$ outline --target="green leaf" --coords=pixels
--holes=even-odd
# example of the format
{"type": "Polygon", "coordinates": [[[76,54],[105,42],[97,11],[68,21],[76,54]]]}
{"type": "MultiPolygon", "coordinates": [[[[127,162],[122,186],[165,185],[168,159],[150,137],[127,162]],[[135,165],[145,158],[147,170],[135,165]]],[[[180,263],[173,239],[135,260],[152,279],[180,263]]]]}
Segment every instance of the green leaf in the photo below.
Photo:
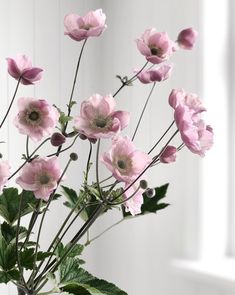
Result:
{"type": "MultiPolygon", "coordinates": [[[[20,256],[21,266],[26,269],[33,269],[35,257],[35,249],[33,248],[25,248],[20,254],[20,256]]],[[[50,252],[43,252],[39,251],[37,254],[37,261],[39,261],[43,260],[48,257],[51,256],[52,253],[50,252]]]]}
{"type": "MultiPolygon", "coordinates": [[[[165,184],[165,185],[155,188],[155,193],[154,197],[150,198],[144,193],[143,196],[143,201],[144,201],[141,207],[141,213],[138,215],[142,215],[150,213],[157,213],[157,211],[161,210],[169,206],[171,204],[165,203],[159,203],[159,201],[166,197],[166,195],[169,184],[165,184]]],[[[123,217],[129,217],[131,216],[130,212],[125,212],[125,209],[123,205],[122,208],[123,217]]]]}
{"type": "MultiPolygon", "coordinates": [[[[84,249],[84,246],[80,244],[76,244],[68,254],[67,257],[69,257],[73,258],[81,255],[84,249]]],[[[58,257],[62,257],[64,254],[68,249],[71,245],[69,244],[65,246],[60,242],[57,248],[56,253],[56,254],[58,257]]]]}
{"type": "Polygon", "coordinates": [[[9,271],[0,271],[0,283],[5,283],[6,285],[9,281],[13,280],[18,281],[20,277],[20,274],[18,270],[14,269],[13,269],[9,271]]]}
{"type": "Polygon", "coordinates": [[[3,270],[8,271],[12,269],[15,266],[16,262],[16,250],[15,243],[9,243],[9,245],[2,234],[2,232],[0,229],[0,265],[3,270]]]}
{"type": "Polygon", "coordinates": [[[113,284],[108,282],[104,280],[99,279],[93,276],[85,270],[81,268],[77,260],[73,258],[67,258],[61,266],[60,269],[60,287],[62,287],[62,290],[73,294],[77,294],[102,295],[127,295],[127,293],[121,290],[113,284]]]}
{"type": "MultiPolygon", "coordinates": [[[[16,237],[16,230],[17,226],[13,226],[9,224],[4,221],[1,225],[1,231],[3,236],[8,244],[11,242],[11,243],[15,243],[16,237]]],[[[27,233],[27,229],[23,227],[20,227],[19,230],[18,240],[20,241],[21,240],[25,237],[27,233]]]]}

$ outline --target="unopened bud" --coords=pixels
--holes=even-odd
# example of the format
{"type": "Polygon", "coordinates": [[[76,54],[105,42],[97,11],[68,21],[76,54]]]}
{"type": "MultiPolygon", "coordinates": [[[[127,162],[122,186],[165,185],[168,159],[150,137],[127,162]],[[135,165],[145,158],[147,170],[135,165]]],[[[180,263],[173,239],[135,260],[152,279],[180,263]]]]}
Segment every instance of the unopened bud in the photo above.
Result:
{"type": "Polygon", "coordinates": [[[77,153],[72,153],[70,155],[70,159],[73,161],[75,161],[79,158],[78,157],[77,153]]]}
{"type": "Polygon", "coordinates": [[[93,138],[88,138],[91,143],[94,144],[97,142],[97,139],[93,138]]]}
{"type": "Polygon", "coordinates": [[[79,135],[80,139],[85,140],[87,139],[87,136],[83,134],[79,133],[79,135]]]}
{"type": "Polygon", "coordinates": [[[146,180],[141,180],[140,183],[140,188],[145,189],[147,189],[148,188],[148,184],[146,180]]]}
{"type": "Polygon", "coordinates": [[[150,198],[154,197],[155,193],[154,189],[150,188],[149,188],[145,191],[145,195],[149,198],[150,198]]]}
{"type": "Polygon", "coordinates": [[[53,133],[50,140],[52,145],[55,146],[59,146],[65,143],[66,139],[66,137],[60,133],[58,132],[54,132],[56,133],[53,133]]]}

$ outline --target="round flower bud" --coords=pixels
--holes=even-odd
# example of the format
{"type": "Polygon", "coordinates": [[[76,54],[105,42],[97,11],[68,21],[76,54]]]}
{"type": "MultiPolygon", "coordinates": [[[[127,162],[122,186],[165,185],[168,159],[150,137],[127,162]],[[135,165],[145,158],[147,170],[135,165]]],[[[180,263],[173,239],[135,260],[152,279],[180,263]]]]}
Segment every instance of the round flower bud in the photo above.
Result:
{"type": "Polygon", "coordinates": [[[66,139],[65,136],[58,132],[54,132],[56,133],[53,133],[50,140],[52,145],[55,146],[59,146],[65,143],[66,139]]]}
{"type": "Polygon", "coordinates": [[[70,155],[70,159],[73,161],[75,161],[79,158],[78,157],[77,153],[72,153],[70,155]]]}
{"type": "Polygon", "coordinates": [[[4,157],[3,156],[0,152],[0,159],[4,157]]]}
{"type": "Polygon", "coordinates": [[[141,180],[140,183],[140,188],[145,189],[147,189],[148,188],[148,184],[146,180],[141,180]]]}
{"type": "Polygon", "coordinates": [[[91,143],[94,144],[98,141],[97,140],[96,138],[88,138],[91,143]]]}
{"type": "Polygon", "coordinates": [[[145,195],[149,198],[150,198],[154,197],[155,193],[154,189],[150,188],[149,188],[145,191],[145,195]]]}
{"type": "Polygon", "coordinates": [[[87,136],[83,134],[79,133],[79,135],[80,139],[85,140],[87,139],[87,136]]]}

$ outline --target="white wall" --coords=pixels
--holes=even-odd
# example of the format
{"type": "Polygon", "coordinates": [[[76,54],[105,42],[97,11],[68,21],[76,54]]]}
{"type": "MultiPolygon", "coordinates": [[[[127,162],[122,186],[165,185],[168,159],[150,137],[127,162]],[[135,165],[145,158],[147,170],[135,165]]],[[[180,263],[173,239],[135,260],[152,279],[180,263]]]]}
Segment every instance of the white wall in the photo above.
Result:
{"type": "MultiPolygon", "coordinates": [[[[138,52],[134,41],[146,28],[154,26],[161,31],[167,31],[173,39],[182,28],[192,26],[201,31],[200,18],[201,12],[200,1],[189,0],[165,1],[150,0],[146,1],[122,0],[116,1],[42,0],[38,1],[34,0],[0,0],[0,94],[2,105],[0,113],[3,114],[15,86],[15,81],[6,75],[5,56],[13,56],[19,52],[31,56],[35,65],[45,68],[44,80],[35,87],[20,87],[19,96],[28,95],[43,97],[60,106],[65,106],[70,92],[77,57],[80,45],[63,35],[63,17],[66,13],[73,12],[83,14],[88,10],[102,7],[107,16],[108,29],[100,38],[89,40],[84,56],[79,77],[80,82],[74,94],[80,101],[97,92],[102,94],[113,93],[119,85],[115,74],[131,75],[132,69],[143,65],[144,59],[138,52]]],[[[151,215],[124,223],[96,241],[86,250],[87,268],[98,276],[116,283],[131,295],[149,294],[171,295],[187,295],[230,295],[224,289],[189,279],[184,278],[172,271],[171,262],[174,257],[188,257],[192,258],[197,256],[197,222],[195,214],[198,204],[198,183],[199,159],[185,150],[179,157],[179,161],[174,165],[156,168],[149,176],[150,185],[160,185],[167,182],[171,183],[168,194],[168,201],[173,205],[157,215],[151,215]]],[[[202,93],[201,63],[201,45],[199,36],[198,47],[192,52],[179,52],[171,59],[175,65],[172,79],[158,86],[149,107],[136,141],[140,149],[147,150],[172,121],[172,112],[167,103],[168,96],[172,88],[184,87],[188,92],[202,93]]],[[[139,85],[134,87],[126,88],[118,95],[117,100],[121,107],[132,111],[132,122],[128,130],[131,134],[150,86],[139,85]]],[[[24,140],[13,127],[6,127],[1,134],[1,138],[7,136],[8,142],[3,148],[14,168],[20,163],[19,150],[24,151],[24,140]]],[[[61,216],[65,215],[65,209],[58,206],[54,206],[46,225],[47,230],[43,237],[45,244],[58,226],[61,216]]],[[[90,233],[94,235],[119,218],[115,212],[101,218],[90,233]]],[[[68,181],[78,189],[83,168],[74,168],[68,175],[68,181]]],[[[87,151],[86,143],[80,142],[75,149],[80,157],[79,167],[83,167],[87,151]]],[[[1,286],[1,294],[15,294],[14,289],[10,290],[1,286]]],[[[14,114],[15,108],[11,111],[10,122],[14,114]]],[[[65,156],[61,163],[67,162],[65,156]]]]}

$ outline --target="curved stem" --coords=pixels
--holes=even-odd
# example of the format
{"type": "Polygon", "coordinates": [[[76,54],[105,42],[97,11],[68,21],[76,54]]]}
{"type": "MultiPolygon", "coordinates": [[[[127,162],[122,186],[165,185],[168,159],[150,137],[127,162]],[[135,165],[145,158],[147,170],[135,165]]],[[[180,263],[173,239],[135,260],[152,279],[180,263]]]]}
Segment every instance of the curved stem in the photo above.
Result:
{"type": "Polygon", "coordinates": [[[121,90],[123,88],[128,85],[132,82],[133,82],[133,81],[138,75],[139,74],[143,71],[143,69],[147,66],[148,62],[146,62],[142,68],[134,75],[127,81],[126,82],[122,82],[122,84],[119,88],[113,95],[114,98],[121,90]]]}
{"type": "Polygon", "coordinates": [[[24,166],[26,164],[30,161],[28,160],[31,160],[34,154],[38,151],[40,147],[46,143],[50,138],[45,139],[34,151],[33,151],[29,157],[29,159],[24,162],[9,178],[7,179],[9,180],[17,174],[24,166]]]}
{"type": "Polygon", "coordinates": [[[149,155],[161,141],[165,136],[171,128],[173,125],[175,121],[173,121],[167,129],[156,143],[150,150],[148,153],[149,155]]]}
{"type": "Polygon", "coordinates": [[[79,134],[77,134],[74,139],[72,143],[67,147],[63,149],[58,152],[58,151],[54,153],[47,155],[47,157],[58,156],[60,155],[58,154],[60,154],[71,148],[75,143],[77,139],[79,136],[79,134]]]}
{"type": "Polygon", "coordinates": [[[99,138],[97,146],[96,159],[96,182],[100,197],[100,198],[104,200],[103,195],[102,197],[102,192],[99,181],[99,156],[100,144],[100,140],[99,138]]]}
{"type": "Polygon", "coordinates": [[[20,77],[17,83],[14,94],[13,95],[12,99],[5,115],[0,125],[0,127],[1,129],[9,113],[12,106],[18,90],[21,79],[21,77],[20,77]]]}
{"type": "Polygon", "coordinates": [[[140,124],[146,108],[150,98],[152,94],[156,84],[156,82],[155,82],[152,87],[145,103],[139,119],[133,135],[132,138],[132,142],[134,139],[140,124]]]}

